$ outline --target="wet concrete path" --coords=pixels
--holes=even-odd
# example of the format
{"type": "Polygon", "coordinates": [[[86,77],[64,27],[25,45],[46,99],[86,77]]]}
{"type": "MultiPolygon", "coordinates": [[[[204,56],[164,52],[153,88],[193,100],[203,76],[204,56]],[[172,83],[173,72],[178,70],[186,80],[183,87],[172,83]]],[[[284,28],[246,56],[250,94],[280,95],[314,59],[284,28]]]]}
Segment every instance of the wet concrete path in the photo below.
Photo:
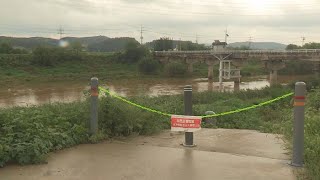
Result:
{"type": "Polygon", "coordinates": [[[141,136],[97,144],[89,144],[81,145],[51,154],[48,160],[48,164],[24,166],[11,165],[4,168],[0,169],[0,179],[3,180],[69,180],[85,180],[89,179],[102,180],[108,179],[117,180],[135,179],[134,180],[148,179],[158,180],[162,179],[187,180],[199,179],[203,180],[222,179],[246,179],[250,180],[267,179],[279,180],[288,179],[295,179],[291,167],[287,164],[289,161],[285,151],[282,146],[283,142],[274,135],[245,130],[208,129],[204,129],[195,133],[195,142],[199,145],[195,148],[184,148],[179,145],[183,140],[183,134],[166,132],[153,136],[141,136]]]}

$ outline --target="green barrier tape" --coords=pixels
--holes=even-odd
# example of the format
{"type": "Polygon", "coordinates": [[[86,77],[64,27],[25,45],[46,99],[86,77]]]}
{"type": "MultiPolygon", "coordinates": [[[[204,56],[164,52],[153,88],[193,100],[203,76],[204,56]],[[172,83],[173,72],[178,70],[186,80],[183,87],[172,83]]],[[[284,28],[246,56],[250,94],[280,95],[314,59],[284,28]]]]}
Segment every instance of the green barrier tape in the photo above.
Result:
{"type": "MultiPolygon", "coordinates": [[[[207,115],[201,116],[203,118],[215,117],[227,115],[237,113],[244,111],[245,111],[259,107],[264,106],[271,103],[275,102],[290,96],[294,94],[295,93],[289,93],[271,100],[247,107],[231,111],[221,113],[217,114],[207,115]]],[[[116,98],[129,104],[140,108],[148,111],[162,115],[171,117],[172,115],[173,114],[166,113],[156,110],[137,104],[119,96],[114,93],[112,93],[108,90],[101,87],[99,87],[99,90],[103,91],[116,98]]]]}
{"type": "Polygon", "coordinates": [[[170,114],[159,111],[149,108],[143,106],[132,102],[126,99],[122,98],[122,97],[110,92],[109,90],[99,87],[99,89],[118,99],[125,102],[129,104],[140,108],[148,111],[162,115],[171,117],[173,115],[171,114],[170,114]]]}
{"type": "Polygon", "coordinates": [[[289,93],[284,95],[268,101],[260,103],[256,105],[251,106],[239,109],[227,112],[224,112],[222,113],[209,115],[201,116],[203,118],[215,117],[227,115],[236,113],[240,112],[245,111],[259,107],[264,106],[269,104],[280,100],[290,96],[294,94],[295,93],[289,93]]]}

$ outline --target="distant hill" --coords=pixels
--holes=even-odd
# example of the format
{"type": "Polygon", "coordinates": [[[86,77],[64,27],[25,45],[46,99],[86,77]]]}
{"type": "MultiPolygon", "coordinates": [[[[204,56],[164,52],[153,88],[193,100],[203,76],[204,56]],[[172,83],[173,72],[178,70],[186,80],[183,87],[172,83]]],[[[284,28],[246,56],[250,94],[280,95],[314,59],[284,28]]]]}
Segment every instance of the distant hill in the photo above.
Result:
{"type": "Polygon", "coordinates": [[[45,46],[43,45],[50,46],[57,46],[58,44],[58,40],[49,38],[37,37],[24,38],[10,37],[0,36],[0,43],[8,43],[15,47],[30,49],[34,48],[38,46],[45,46]]]}
{"type": "Polygon", "coordinates": [[[99,43],[106,40],[111,39],[111,38],[104,36],[94,36],[90,37],[65,37],[61,39],[70,42],[68,43],[78,42],[85,46],[88,46],[92,44],[99,43]]]}
{"type": "MultiPolygon", "coordinates": [[[[250,50],[251,49],[270,49],[279,50],[283,50],[285,49],[287,45],[279,43],[273,42],[251,42],[250,50]]],[[[247,47],[249,46],[249,42],[234,42],[236,43],[232,43],[228,44],[228,47],[238,48],[246,46],[247,47]]]]}
{"type": "MultiPolygon", "coordinates": [[[[99,51],[103,52],[118,51],[124,50],[124,49],[126,45],[129,41],[137,41],[133,38],[127,37],[115,38],[111,38],[104,36],[94,36],[90,37],[65,37],[61,39],[70,43],[77,42],[81,43],[88,51],[99,51]]],[[[17,37],[10,37],[0,36],[0,44],[3,43],[8,43],[15,47],[24,48],[29,50],[39,46],[58,46],[59,44],[59,40],[57,39],[38,37],[23,38],[17,37]]]]}

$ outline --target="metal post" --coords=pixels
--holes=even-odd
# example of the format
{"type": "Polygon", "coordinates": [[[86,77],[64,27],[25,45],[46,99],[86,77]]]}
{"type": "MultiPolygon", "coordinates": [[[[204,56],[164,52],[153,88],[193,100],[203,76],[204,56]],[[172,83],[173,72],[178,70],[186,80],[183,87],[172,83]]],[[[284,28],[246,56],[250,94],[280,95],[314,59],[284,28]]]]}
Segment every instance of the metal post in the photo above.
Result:
{"type": "Polygon", "coordinates": [[[219,65],[219,90],[222,91],[223,81],[223,64],[222,60],[220,60],[219,65]]]}
{"type": "Polygon", "coordinates": [[[92,78],[91,79],[91,108],[90,113],[91,111],[90,128],[90,133],[92,134],[96,134],[98,129],[98,78],[94,77],[92,78]]]}
{"type": "MultiPolygon", "coordinates": [[[[185,115],[192,115],[192,86],[190,85],[186,85],[184,89],[184,103],[185,111],[185,115]]],[[[193,141],[193,132],[185,132],[185,143],[183,145],[187,147],[192,147],[194,146],[193,141]]]]}
{"type": "Polygon", "coordinates": [[[304,125],[305,105],[306,85],[304,82],[297,82],[295,85],[294,109],[294,113],[293,132],[293,155],[291,164],[292,166],[301,167],[303,166],[303,161],[304,141],[304,125]]]}

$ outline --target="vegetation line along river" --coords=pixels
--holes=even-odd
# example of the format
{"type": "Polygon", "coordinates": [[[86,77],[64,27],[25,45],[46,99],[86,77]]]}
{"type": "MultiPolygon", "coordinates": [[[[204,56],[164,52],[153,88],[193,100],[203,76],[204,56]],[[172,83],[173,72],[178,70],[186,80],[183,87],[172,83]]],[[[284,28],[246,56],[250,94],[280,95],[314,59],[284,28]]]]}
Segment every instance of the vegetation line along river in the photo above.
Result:
{"type": "MultiPolygon", "coordinates": [[[[89,89],[88,82],[84,81],[59,81],[57,82],[44,82],[36,84],[27,84],[0,88],[0,107],[24,106],[31,105],[37,105],[46,103],[61,102],[70,102],[83,99],[85,90],[89,89]]],[[[206,78],[186,79],[178,78],[172,79],[166,78],[168,79],[132,79],[128,80],[124,79],[120,80],[113,80],[109,82],[100,81],[101,85],[103,86],[107,85],[110,90],[115,92],[122,96],[139,96],[144,95],[153,96],[166,95],[181,94],[184,86],[192,83],[194,92],[213,91],[218,90],[219,82],[210,81],[206,78]]],[[[240,85],[240,89],[260,89],[270,85],[267,76],[256,76],[254,77],[246,78],[240,85]]],[[[280,83],[289,83],[293,81],[293,79],[306,78],[309,76],[280,76],[279,79],[280,83]]],[[[224,87],[226,91],[233,91],[234,82],[225,82],[224,87]]]]}

